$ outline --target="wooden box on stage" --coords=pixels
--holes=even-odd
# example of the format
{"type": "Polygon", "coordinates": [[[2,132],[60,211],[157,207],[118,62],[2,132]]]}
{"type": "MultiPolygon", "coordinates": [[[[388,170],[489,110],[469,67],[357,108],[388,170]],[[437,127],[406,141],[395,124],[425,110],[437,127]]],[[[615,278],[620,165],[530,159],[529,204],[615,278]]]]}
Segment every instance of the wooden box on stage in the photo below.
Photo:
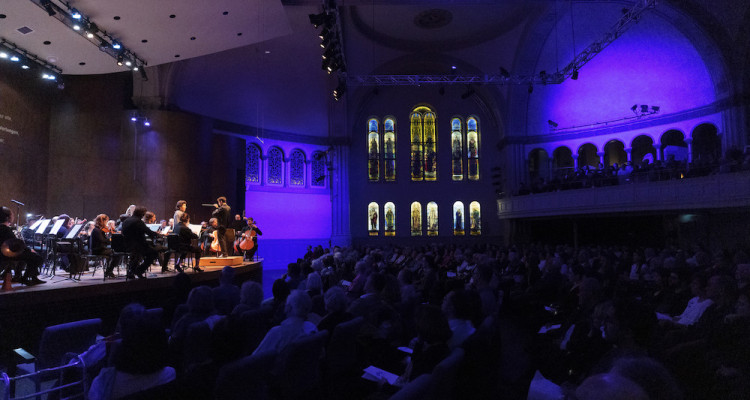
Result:
{"type": "Polygon", "coordinates": [[[203,267],[234,266],[243,264],[243,256],[231,256],[229,257],[220,257],[222,258],[214,257],[201,257],[200,261],[199,266],[203,267]]]}

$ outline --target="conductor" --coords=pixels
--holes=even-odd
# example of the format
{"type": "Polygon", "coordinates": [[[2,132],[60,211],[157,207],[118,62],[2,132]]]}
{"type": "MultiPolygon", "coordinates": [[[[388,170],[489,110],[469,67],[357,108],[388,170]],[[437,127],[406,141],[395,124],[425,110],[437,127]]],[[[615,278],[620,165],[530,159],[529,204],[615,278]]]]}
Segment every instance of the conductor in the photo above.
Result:
{"type": "Polygon", "coordinates": [[[212,217],[217,218],[218,230],[218,239],[221,251],[218,257],[226,257],[228,254],[227,250],[226,235],[227,228],[231,222],[231,208],[226,202],[226,198],[222,196],[217,199],[217,203],[213,205],[216,209],[212,213],[212,217]]]}

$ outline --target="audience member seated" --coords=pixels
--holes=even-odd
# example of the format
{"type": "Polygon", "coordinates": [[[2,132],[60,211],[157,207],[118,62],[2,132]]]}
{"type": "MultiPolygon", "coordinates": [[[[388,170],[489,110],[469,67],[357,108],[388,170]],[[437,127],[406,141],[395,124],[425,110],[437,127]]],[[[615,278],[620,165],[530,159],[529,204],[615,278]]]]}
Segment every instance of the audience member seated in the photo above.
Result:
{"type": "Polygon", "coordinates": [[[354,318],[354,315],[346,311],[348,304],[348,299],[342,288],[338,287],[331,287],[325,294],[324,300],[327,313],[320,321],[317,326],[318,331],[326,330],[329,332],[334,332],[335,327],[339,324],[350,320],[354,318]]]}
{"type": "Polygon", "coordinates": [[[299,337],[316,332],[316,326],[306,320],[312,306],[312,302],[309,296],[303,291],[295,290],[288,296],[285,309],[287,317],[280,325],[271,328],[253,354],[258,354],[269,352],[279,353],[285,349],[290,343],[299,337]]]}
{"type": "Polygon", "coordinates": [[[263,301],[263,288],[257,282],[249,280],[243,283],[240,289],[240,295],[239,304],[236,305],[232,311],[231,315],[240,315],[245,312],[260,309],[263,301]]]}
{"type": "Polygon", "coordinates": [[[235,273],[233,268],[230,266],[226,266],[222,269],[219,281],[219,286],[212,289],[215,309],[218,315],[227,315],[231,313],[240,300],[240,290],[233,282],[235,273]]]}

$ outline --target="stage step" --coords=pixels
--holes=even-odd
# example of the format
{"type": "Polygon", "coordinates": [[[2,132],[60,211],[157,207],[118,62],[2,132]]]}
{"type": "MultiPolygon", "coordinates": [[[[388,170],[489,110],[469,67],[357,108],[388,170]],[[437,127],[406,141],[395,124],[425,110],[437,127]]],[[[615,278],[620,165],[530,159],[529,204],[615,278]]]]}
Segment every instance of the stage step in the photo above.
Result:
{"type": "Polygon", "coordinates": [[[201,257],[199,265],[201,267],[231,266],[234,266],[243,264],[243,256],[230,256],[228,257],[201,257]]]}

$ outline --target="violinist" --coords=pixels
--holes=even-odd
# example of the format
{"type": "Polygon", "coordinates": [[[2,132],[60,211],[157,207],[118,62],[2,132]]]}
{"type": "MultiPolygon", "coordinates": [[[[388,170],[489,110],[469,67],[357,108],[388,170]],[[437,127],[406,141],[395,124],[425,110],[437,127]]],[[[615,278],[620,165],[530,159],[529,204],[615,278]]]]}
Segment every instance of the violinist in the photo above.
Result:
{"type": "Polygon", "coordinates": [[[181,263],[187,252],[192,252],[194,256],[194,264],[192,267],[194,272],[203,272],[199,267],[199,263],[201,254],[201,249],[197,246],[193,246],[192,241],[198,239],[198,237],[189,227],[190,217],[188,213],[184,212],[180,216],[180,221],[176,226],[174,232],[179,238],[180,246],[180,252],[177,264],[175,265],[175,269],[182,272],[181,263]]]}
{"type": "Polygon", "coordinates": [[[91,232],[89,244],[90,248],[90,252],[92,255],[103,256],[107,257],[107,262],[105,266],[105,278],[116,278],[113,272],[114,264],[111,259],[114,251],[108,247],[111,240],[105,235],[108,230],[107,225],[111,222],[106,214],[99,214],[94,221],[94,227],[91,232]]]}
{"type": "Polygon", "coordinates": [[[175,208],[175,212],[173,216],[173,220],[175,225],[179,223],[181,220],[181,215],[185,212],[187,207],[186,202],[185,200],[179,200],[176,204],[175,208]]]}
{"type": "MultiPolygon", "coordinates": [[[[0,209],[0,246],[7,245],[7,249],[3,248],[0,252],[0,264],[6,260],[13,261],[23,261],[26,265],[26,269],[22,278],[20,270],[16,270],[16,275],[12,280],[16,282],[21,282],[27,285],[34,285],[44,283],[44,281],[38,279],[39,270],[43,261],[42,257],[35,252],[24,245],[22,241],[16,239],[15,235],[10,227],[14,220],[12,211],[8,207],[2,206],[0,209]]],[[[2,271],[4,275],[7,271],[2,271]]]]}
{"type": "Polygon", "coordinates": [[[257,251],[258,247],[257,236],[262,235],[262,231],[256,225],[254,220],[251,216],[247,221],[247,225],[242,229],[243,238],[248,235],[252,238],[253,244],[253,248],[246,252],[245,259],[252,260],[257,251]]]}
{"type": "Polygon", "coordinates": [[[109,237],[113,234],[117,233],[116,225],[116,221],[109,219],[111,220],[108,220],[106,225],[103,231],[109,237]]]}

